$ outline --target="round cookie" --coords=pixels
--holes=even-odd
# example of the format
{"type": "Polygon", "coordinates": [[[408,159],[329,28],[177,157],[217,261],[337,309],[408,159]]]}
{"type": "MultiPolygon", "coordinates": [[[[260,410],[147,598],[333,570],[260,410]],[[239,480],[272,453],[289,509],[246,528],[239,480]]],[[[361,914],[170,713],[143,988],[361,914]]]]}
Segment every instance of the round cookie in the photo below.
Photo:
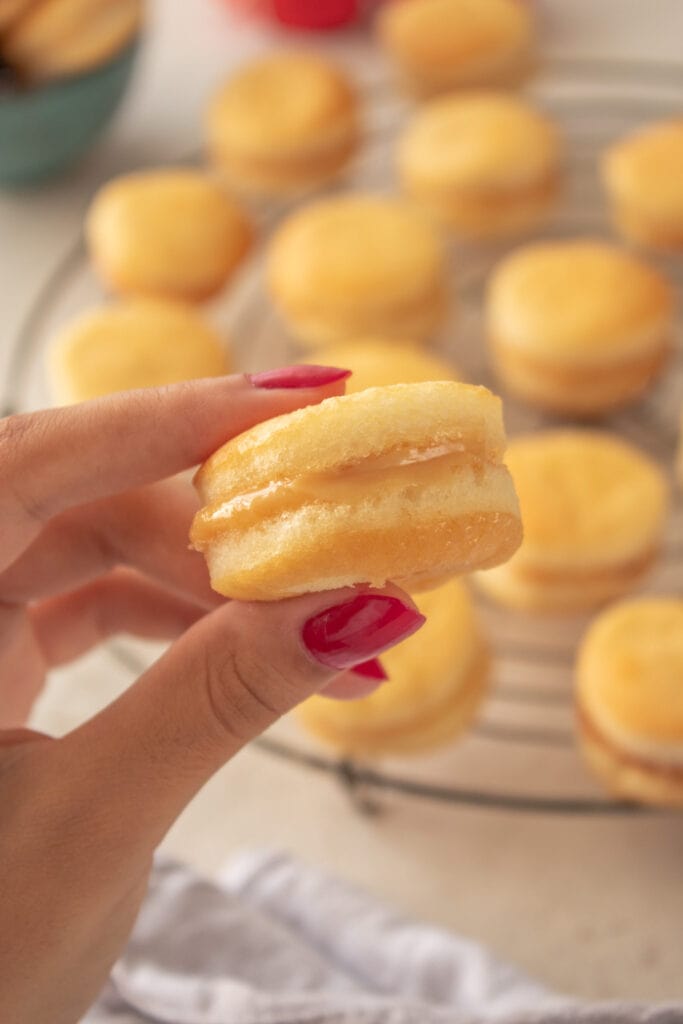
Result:
{"type": "Polygon", "coordinates": [[[86,232],[90,255],[104,282],[114,291],[128,294],[193,301],[208,299],[222,289],[244,257],[251,243],[251,228],[244,215],[215,181],[198,171],[164,169],[129,174],[112,180],[97,193],[87,215],[86,232]]]}
{"type": "Polygon", "coordinates": [[[377,25],[380,44],[394,61],[410,87],[419,94],[427,95],[462,87],[516,84],[529,70],[534,41],[534,25],[529,5],[518,0],[395,0],[384,6],[378,17],[377,25]]]}
{"type": "Polygon", "coordinates": [[[9,10],[0,8],[0,19],[6,18],[9,24],[3,27],[2,51],[4,59],[26,77],[34,81],[38,81],[85,72],[100,65],[124,48],[140,28],[143,16],[143,0],[42,0],[29,4],[24,13],[18,13],[19,4],[9,2],[9,10]]]}
{"type": "Polygon", "coordinates": [[[531,228],[544,220],[554,205],[560,186],[561,145],[559,135],[553,123],[529,103],[504,93],[478,92],[440,97],[424,105],[415,116],[400,139],[397,154],[398,171],[404,190],[427,208],[455,233],[467,238],[482,238],[506,235],[531,228]]]}
{"type": "Polygon", "coordinates": [[[667,484],[659,467],[639,450],[613,435],[591,431],[555,430],[512,439],[506,457],[519,497],[524,533],[523,544],[507,564],[477,575],[477,582],[481,589],[504,605],[536,612],[577,612],[591,609],[623,594],[638,584],[648,571],[658,551],[667,510],[667,484]]]}
{"type": "Polygon", "coordinates": [[[211,160],[230,184],[239,191],[267,195],[295,192],[329,181],[341,171],[354,153],[359,140],[359,105],[355,91],[346,76],[332,64],[313,54],[296,52],[285,52],[262,57],[237,72],[213,98],[206,116],[207,147],[211,160]]]}
{"type": "Polygon", "coordinates": [[[578,726],[582,750],[590,767],[611,792],[625,798],[663,806],[683,807],[683,599],[663,597],[626,601],[611,607],[594,620],[581,646],[578,659],[576,697],[578,726]]]}
{"type": "Polygon", "coordinates": [[[310,592],[360,584],[382,586],[390,579],[412,588],[505,560],[522,539],[517,502],[510,475],[501,462],[505,442],[500,401],[486,389],[453,382],[432,382],[376,388],[340,397],[262,423],[224,445],[199,469],[195,482],[203,504],[192,525],[191,543],[206,556],[213,588],[226,596],[246,600],[273,600],[310,592]]]}
{"type": "Polygon", "coordinates": [[[466,585],[458,580],[451,580],[440,588],[418,596],[415,603],[427,620],[418,633],[381,655],[389,681],[368,696],[352,701],[332,700],[322,695],[310,698],[298,708],[296,714],[304,728],[345,755],[367,757],[423,753],[449,742],[469,726],[486,693],[489,680],[489,657],[466,585]]]}
{"type": "Polygon", "coordinates": [[[498,265],[491,278],[487,300],[487,328],[494,364],[501,380],[511,393],[543,409],[579,416],[594,416],[640,397],[662,367],[673,336],[674,294],[666,279],[634,256],[615,246],[588,239],[577,240],[534,244],[517,250],[498,265]]]}
{"type": "Polygon", "coordinates": [[[462,376],[454,365],[427,351],[419,343],[395,341],[387,339],[364,338],[325,347],[321,354],[329,365],[344,367],[353,372],[346,385],[346,394],[353,393],[372,387],[381,387],[399,383],[416,383],[440,380],[459,380],[462,376]]]}
{"type": "Polygon", "coordinates": [[[611,205],[616,226],[629,241],[657,248],[683,250],[683,117],[674,119],[653,124],[616,143],[605,152],[601,166],[603,180],[611,205]]]}
{"type": "Polygon", "coordinates": [[[268,282],[273,299],[294,333],[310,344],[329,343],[363,335],[382,334],[399,339],[422,340],[433,332],[445,313],[447,291],[444,250],[440,238],[420,212],[400,200],[362,194],[354,194],[317,201],[293,213],[274,234],[268,256],[268,282]]]}
{"type": "Polygon", "coordinates": [[[98,308],[81,315],[61,331],[51,347],[49,366],[52,387],[56,400],[61,404],[83,401],[119,391],[170,384],[198,378],[222,375],[229,372],[230,365],[223,340],[192,308],[162,300],[132,300],[98,308]]]}

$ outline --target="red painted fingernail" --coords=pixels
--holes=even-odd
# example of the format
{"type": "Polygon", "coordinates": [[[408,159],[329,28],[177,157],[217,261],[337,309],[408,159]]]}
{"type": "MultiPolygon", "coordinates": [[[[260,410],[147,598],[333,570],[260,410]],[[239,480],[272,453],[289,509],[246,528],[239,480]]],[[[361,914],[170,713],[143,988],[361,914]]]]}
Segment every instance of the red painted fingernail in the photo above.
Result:
{"type": "Polygon", "coordinates": [[[378,658],[374,658],[357,665],[351,670],[354,674],[364,678],[380,681],[387,681],[389,677],[384,667],[378,658]]]}
{"type": "Polygon", "coordinates": [[[345,379],[351,375],[351,371],[343,368],[313,365],[298,365],[261,372],[250,376],[251,385],[257,388],[276,389],[316,388],[332,384],[345,379]]]}
{"type": "Polygon", "coordinates": [[[313,657],[321,663],[340,670],[349,669],[365,662],[414,633],[425,621],[424,616],[395,597],[377,594],[363,593],[341,604],[333,606],[314,616],[305,623],[302,634],[303,642],[313,657]]]}

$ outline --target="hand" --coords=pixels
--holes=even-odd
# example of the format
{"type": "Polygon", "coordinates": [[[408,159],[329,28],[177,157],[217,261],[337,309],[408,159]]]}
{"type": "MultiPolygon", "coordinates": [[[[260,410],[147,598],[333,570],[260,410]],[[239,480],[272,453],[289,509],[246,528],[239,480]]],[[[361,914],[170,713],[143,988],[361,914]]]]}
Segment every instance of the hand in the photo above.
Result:
{"type": "Polygon", "coordinates": [[[115,396],[85,405],[0,420],[0,728],[0,933],[0,1020],[9,1024],[73,1024],[93,1001],[128,936],[144,893],[153,851],[179,813],[206,780],[241,747],[305,697],[325,687],[343,697],[377,685],[359,675],[338,673],[368,660],[418,628],[422,620],[409,599],[395,588],[343,590],[265,604],[227,603],[210,590],[202,558],[188,549],[187,534],[197,503],[189,484],[166,478],[200,462],[228,438],[265,419],[344,391],[339,374],[300,368],[246,378],[225,378],[115,396]],[[158,662],[112,705],[62,739],[51,739],[20,728],[51,666],[65,663],[119,630],[157,638],[178,638],[158,662]]]}

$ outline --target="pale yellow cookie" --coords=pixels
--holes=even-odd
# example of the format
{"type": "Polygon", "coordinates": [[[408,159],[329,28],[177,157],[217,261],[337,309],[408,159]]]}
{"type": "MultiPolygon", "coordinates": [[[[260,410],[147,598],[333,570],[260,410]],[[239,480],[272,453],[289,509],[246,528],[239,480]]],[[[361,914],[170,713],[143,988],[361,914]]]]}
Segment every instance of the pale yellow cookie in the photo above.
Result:
{"type": "Polygon", "coordinates": [[[103,280],[112,290],[126,294],[192,301],[208,299],[222,289],[244,258],[250,246],[252,232],[247,218],[218,183],[197,170],[163,169],[133,173],[112,180],[97,193],[87,214],[86,231],[90,255],[103,280]]]}
{"type": "Polygon", "coordinates": [[[61,404],[83,401],[115,392],[175,383],[198,378],[222,375],[231,371],[226,342],[192,308],[162,300],[132,300],[98,308],[83,314],[63,329],[54,341],[50,351],[49,370],[55,399],[61,404]]]}
{"type": "Polygon", "coordinates": [[[462,376],[458,369],[451,363],[425,349],[423,345],[416,343],[374,338],[362,338],[325,347],[320,353],[320,357],[328,365],[343,367],[353,372],[346,384],[346,394],[364,390],[369,387],[378,387],[401,383],[416,383],[437,380],[459,380],[462,376]]]}
{"type": "Polygon", "coordinates": [[[668,489],[663,473],[656,463],[632,445],[608,433],[567,429],[541,432],[511,440],[506,459],[519,496],[524,534],[523,544],[507,564],[477,575],[477,584],[494,599],[512,607],[541,612],[576,612],[591,609],[628,592],[644,578],[659,551],[667,508],[668,489]]]}
{"type": "Polygon", "coordinates": [[[41,0],[31,3],[20,17],[16,17],[18,4],[6,1],[0,11],[0,27],[5,17],[8,22],[2,42],[3,57],[26,76],[35,81],[81,73],[96,67],[115,55],[133,38],[140,28],[143,16],[143,0],[41,0]]]}
{"type": "Polygon", "coordinates": [[[229,184],[240,191],[267,195],[296,192],[330,180],[342,170],[355,151],[359,140],[359,105],[355,90],[345,74],[328,61],[312,53],[284,52],[260,58],[247,65],[230,78],[211,101],[206,118],[207,145],[210,158],[229,184]]]}
{"type": "Polygon", "coordinates": [[[368,757],[423,753],[451,741],[470,725],[486,693],[489,680],[489,657],[467,588],[461,581],[452,580],[438,589],[417,596],[416,605],[427,621],[417,633],[382,655],[382,663],[388,675],[388,682],[366,697],[350,701],[333,700],[324,696],[313,696],[297,709],[297,718],[307,730],[345,755],[368,757]]]}
{"type": "Polygon", "coordinates": [[[570,241],[539,243],[518,249],[497,266],[492,276],[487,297],[487,330],[495,368],[509,392],[539,407],[576,416],[594,416],[636,399],[645,391],[663,365],[673,339],[675,310],[673,290],[663,276],[623,249],[590,239],[578,239],[570,241]]]}
{"type": "Polygon", "coordinates": [[[559,192],[562,149],[559,133],[551,120],[527,102],[504,93],[474,92],[440,97],[429,102],[419,110],[399,141],[397,156],[399,175],[405,191],[425,206],[442,222],[457,234],[467,238],[492,237],[522,232],[542,222],[553,208],[559,192]]]}
{"type": "Polygon", "coordinates": [[[657,805],[683,807],[683,599],[660,597],[626,601],[611,607],[594,620],[581,646],[578,659],[576,699],[581,746],[590,766],[610,791],[619,796],[657,805]]]}
{"type": "Polygon", "coordinates": [[[425,217],[409,204],[396,199],[364,194],[349,194],[308,204],[291,215],[274,234],[268,256],[268,283],[275,303],[297,337],[312,344],[325,344],[363,335],[381,334],[406,340],[422,340],[434,332],[445,313],[447,294],[444,248],[441,239],[425,217]]]}
{"type": "Polygon", "coordinates": [[[602,175],[617,227],[628,240],[657,248],[683,250],[683,116],[647,126],[610,147],[602,158],[602,175]]]}
{"type": "Polygon", "coordinates": [[[383,6],[377,21],[378,37],[381,45],[396,64],[404,79],[419,94],[426,95],[457,88],[517,84],[529,70],[534,47],[534,24],[529,4],[518,0],[394,0],[383,6]]]}

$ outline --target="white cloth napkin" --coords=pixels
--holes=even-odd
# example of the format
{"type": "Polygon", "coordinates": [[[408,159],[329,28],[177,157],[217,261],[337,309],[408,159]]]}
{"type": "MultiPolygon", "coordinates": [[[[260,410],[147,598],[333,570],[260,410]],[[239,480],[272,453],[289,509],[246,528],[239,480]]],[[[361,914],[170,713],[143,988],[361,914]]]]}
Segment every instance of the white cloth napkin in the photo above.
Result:
{"type": "Polygon", "coordinates": [[[409,920],[355,888],[280,853],[248,853],[230,864],[216,882],[204,880],[185,867],[165,860],[157,860],[147,897],[128,946],[107,987],[82,1024],[446,1024],[683,1024],[683,1004],[651,1007],[610,1003],[590,1005],[555,995],[498,960],[480,946],[444,930],[409,920]]]}

